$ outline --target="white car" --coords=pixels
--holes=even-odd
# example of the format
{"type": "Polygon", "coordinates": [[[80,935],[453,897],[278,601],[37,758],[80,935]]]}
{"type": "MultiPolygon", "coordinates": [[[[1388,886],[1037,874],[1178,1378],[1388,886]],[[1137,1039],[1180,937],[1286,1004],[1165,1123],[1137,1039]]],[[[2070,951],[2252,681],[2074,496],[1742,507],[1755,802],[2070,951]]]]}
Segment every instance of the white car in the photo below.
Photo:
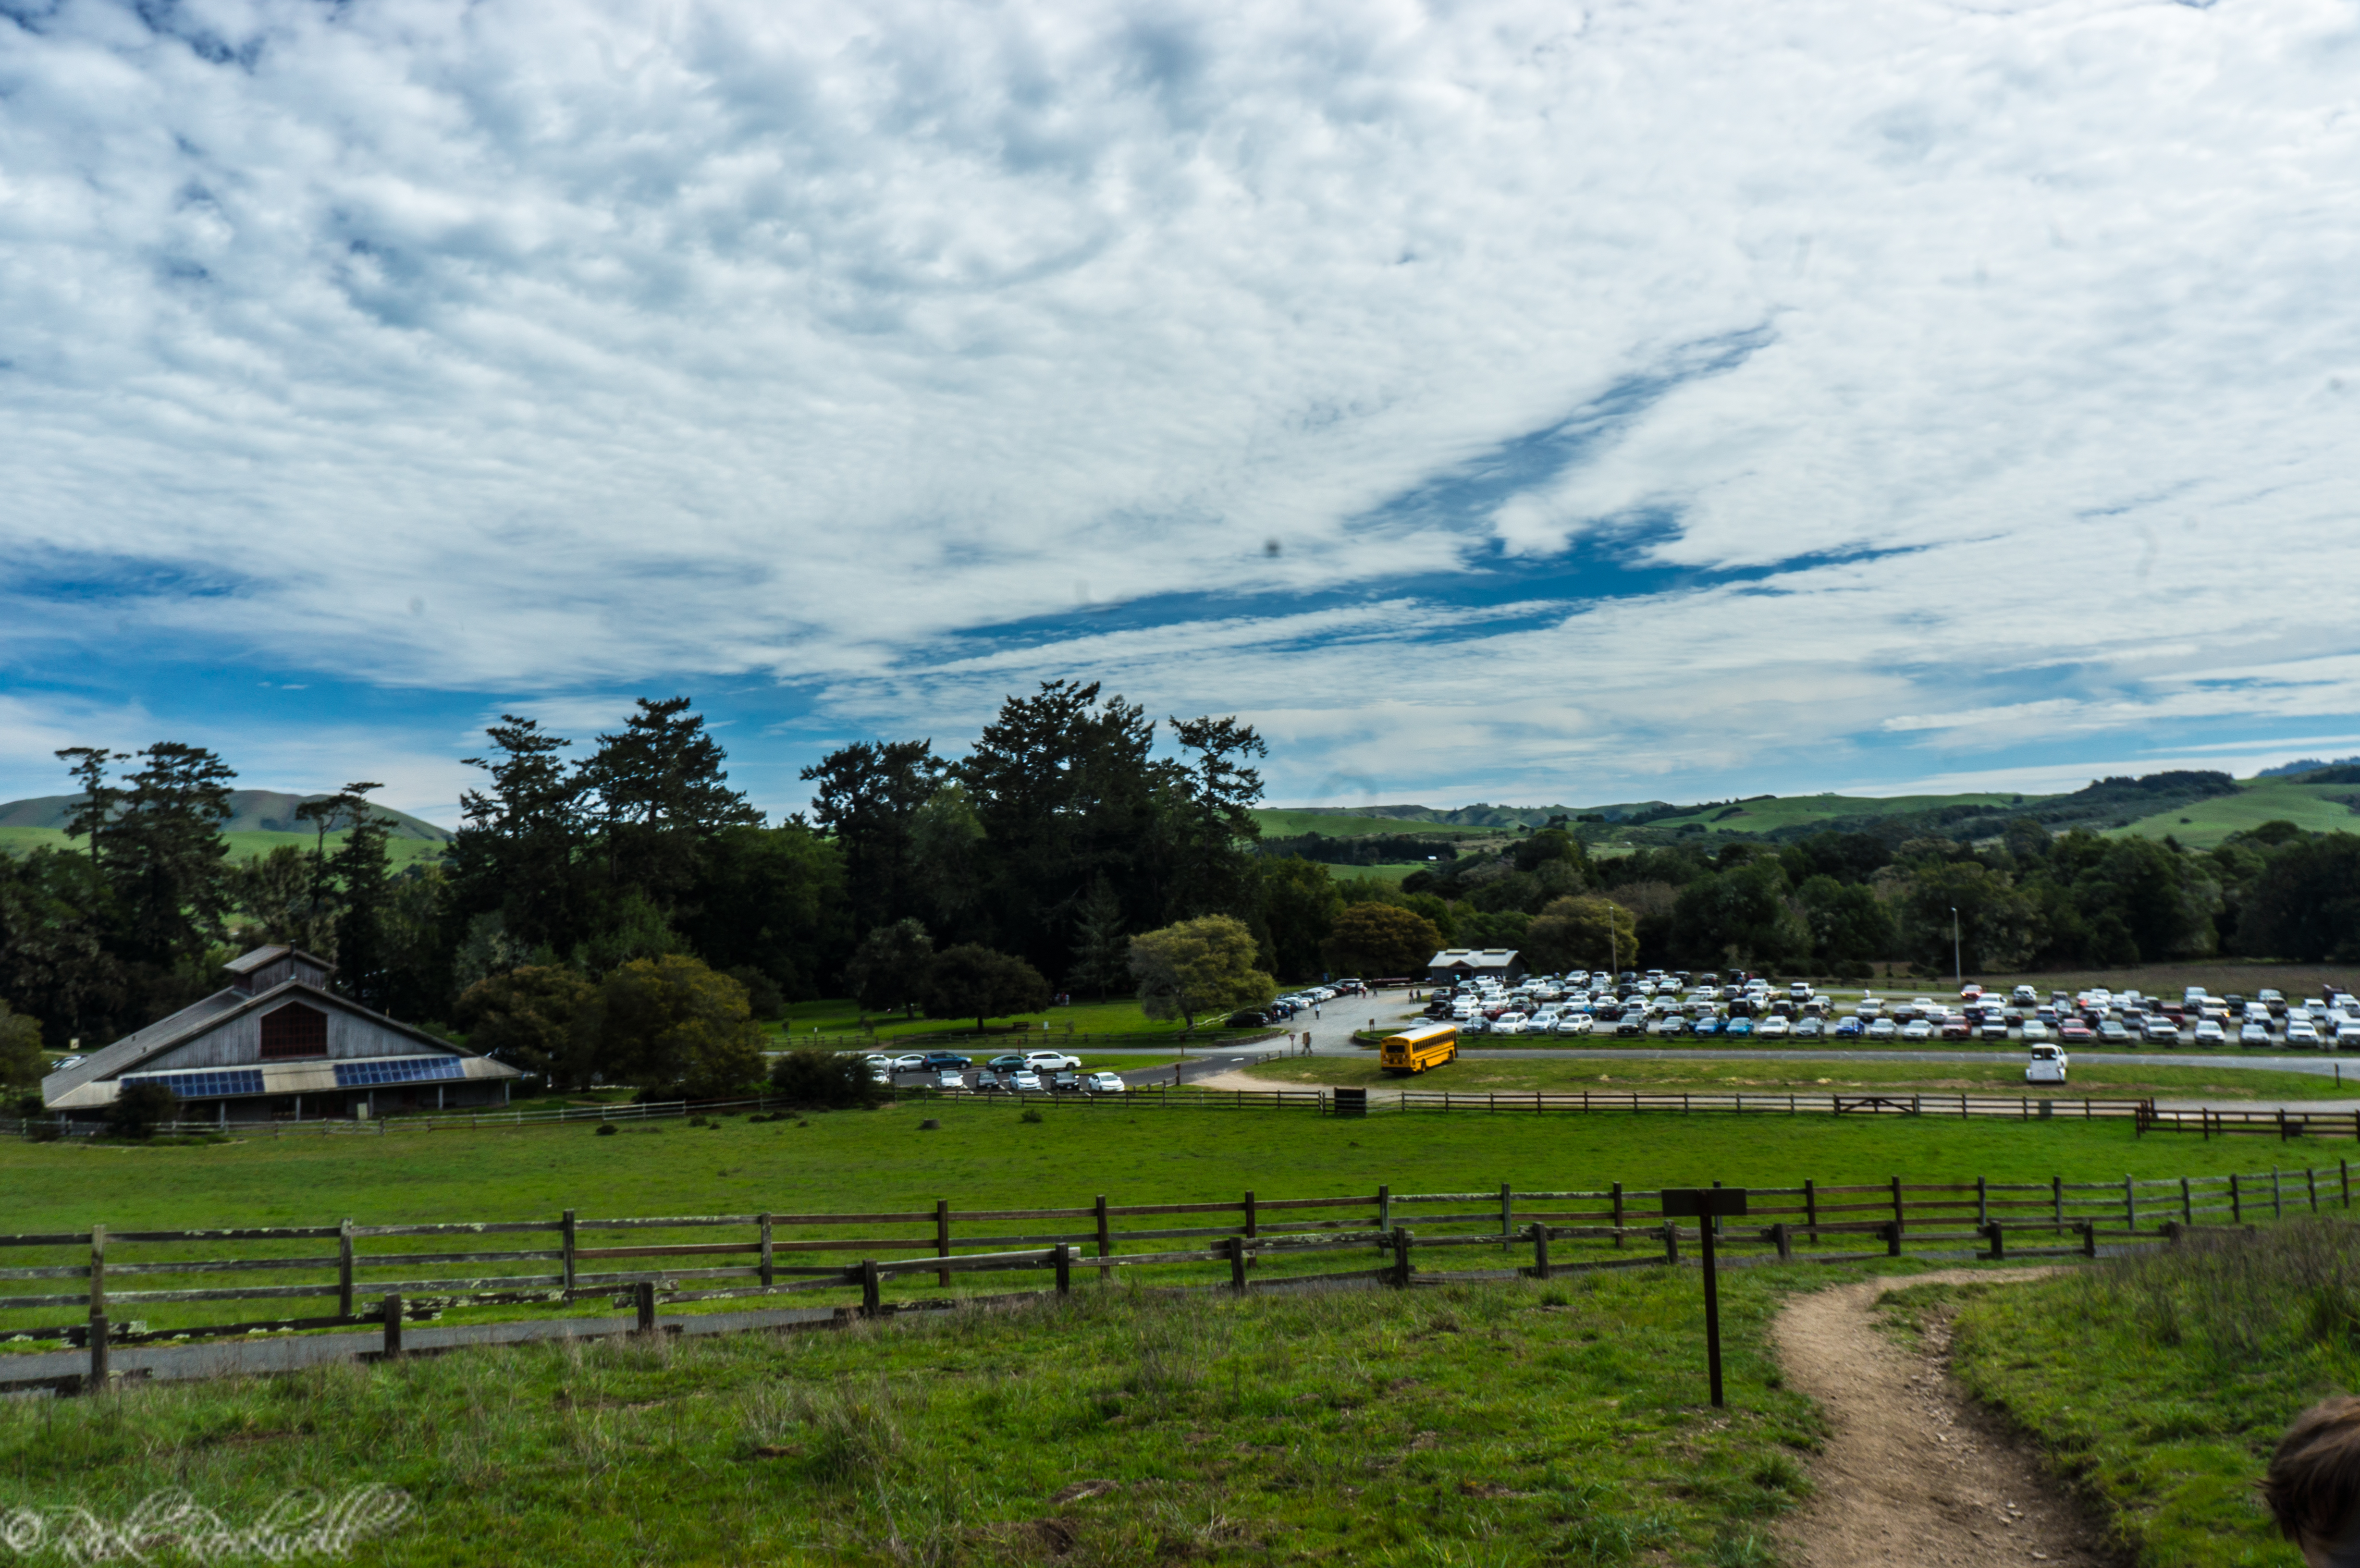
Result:
{"type": "Polygon", "coordinates": [[[942,1090],[963,1090],[967,1086],[963,1073],[955,1069],[946,1068],[937,1071],[934,1087],[942,1090]]]}
{"type": "Polygon", "coordinates": [[[1109,1071],[1100,1071],[1089,1074],[1083,1082],[1083,1086],[1088,1093],[1122,1093],[1127,1091],[1128,1086],[1118,1073],[1109,1071]]]}
{"type": "Polygon", "coordinates": [[[1910,1020],[1901,1030],[1901,1039],[1922,1041],[1930,1039],[1934,1032],[1934,1026],[1927,1018],[1919,1017],[1910,1020]]]}
{"type": "Polygon", "coordinates": [[[1553,1033],[1565,1036],[1587,1036],[1592,1032],[1595,1023],[1593,1016],[1585,1012],[1569,1012],[1558,1015],[1553,1024],[1553,1033]]]}
{"type": "Polygon", "coordinates": [[[1080,1059],[1057,1051],[1042,1050],[1024,1052],[1024,1059],[1027,1069],[1035,1072],[1052,1072],[1078,1070],[1081,1065],[1080,1059]]]}
{"type": "Polygon", "coordinates": [[[923,1053],[908,1053],[892,1059],[890,1069],[895,1073],[924,1071],[926,1065],[926,1056],[923,1053]]]}
{"type": "Polygon", "coordinates": [[[1491,1021],[1487,1032],[1501,1035],[1520,1035],[1527,1031],[1529,1021],[1525,1014],[1509,1010],[1491,1021]]]}
{"type": "Polygon", "coordinates": [[[1761,1021],[1755,1031],[1755,1038],[1765,1040],[1785,1038],[1792,1032],[1788,1018],[1774,1016],[1761,1021]]]}
{"type": "Polygon", "coordinates": [[[1892,1019],[1879,1017],[1872,1019],[1868,1025],[1866,1032],[1868,1038],[1881,1040],[1892,1040],[1897,1031],[1892,1019]]]}
{"type": "Polygon", "coordinates": [[[2321,1041],[2316,1027],[2306,1018],[2290,1016],[2285,1030],[2284,1042],[2288,1047],[2316,1048],[2321,1041]]]}
{"type": "Polygon", "coordinates": [[[2027,1043],[2048,1040],[2050,1032],[2048,1025],[2038,1019],[2026,1019],[2021,1026],[2021,1038],[2027,1043]]]}
{"type": "Polygon", "coordinates": [[[2193,1033],[2193,1043],[2200,1045],[2220,1045],[2225,1043],[2225,1033],[2220,1022],[2208,1018],[2198,1023],[2193,1033]]]}
{"type": "Polygon", "coordinates": [[[2024,1079],[2029,1083],[2063,1083],[2067,1082],[2068,1056],[2062,1047],[2049,1044],[2035,1044],[2030,1051],[2024,1079]]]}
{"type": "Polygon", "coordinates": [[[1041,1078],[1034,1071],[1028,1068],[1015,1072],[1007,1080],[1008,1087],[1018,1092],[1039,1093],[1043,1087],[1041,1078]]]}
{"type": "Polygon", "coordinates": [[[2249,1018],[2242,1026],[2239,1031],[2240,1045],[2249,1047],[2260,1046],[2265,1048],[2272,1042],[2268,1029],[2259,1018],[2249,1018]]]}

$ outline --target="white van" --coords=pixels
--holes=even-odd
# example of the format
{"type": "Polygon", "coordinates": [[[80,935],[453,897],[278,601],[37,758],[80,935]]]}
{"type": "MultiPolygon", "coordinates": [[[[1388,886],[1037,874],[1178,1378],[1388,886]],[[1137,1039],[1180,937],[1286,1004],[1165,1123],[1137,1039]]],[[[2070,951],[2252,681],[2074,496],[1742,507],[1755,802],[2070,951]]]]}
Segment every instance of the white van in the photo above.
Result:
{"type": "Polygon", "coordinates": [[[2068,1055],[2060,1045],[2039,1043],[2031,1046],[2024,1080],[2028,1083],[2067,1083],[2068,1055]]]}

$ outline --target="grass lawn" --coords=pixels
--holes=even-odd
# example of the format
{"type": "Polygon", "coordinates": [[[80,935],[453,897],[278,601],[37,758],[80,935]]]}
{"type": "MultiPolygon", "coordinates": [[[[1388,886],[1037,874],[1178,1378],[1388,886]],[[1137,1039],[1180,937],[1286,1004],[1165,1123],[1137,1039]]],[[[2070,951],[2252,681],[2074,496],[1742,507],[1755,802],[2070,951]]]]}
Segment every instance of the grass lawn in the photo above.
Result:
{"type": "Polygon", "coordinates": [[[1468,824],[1438,823],[1396,818],[1353,815],[1323,811],[1268,808],[1252,811],[1263,838],[1295,837],[1315,833],[1335,839],[1379,834],[1395,834],[1457,839],[1508,836],[1496,827],[1468,824]]]}
{"type": "Polygon", "coordinates": [[[1960,1301],[1953,1367],[1971,1389],[2003,1408],[2047,1449],[2057,1467],[2110,1510],[2118,1534],[2152,1568],[2300,1563],[2295,1550],[2278,1539],[2252,1490],[2286,1424],[2307,1405],[2360,1384],[2360,1341],[2353,1330],[2360,1297],[2360,1237],[2351,1225],[2302,1219],[2253,1233],[2200,1232],[2191,1245],[2015,1290],[1910,1290],[1896,1306],[1903,1313],[1960,1301]]]}
{"type": "Polygon", "coordinates": [[[2214,847],[2231,834],[2275,820],[2285,820],[2313,832],[2354,831],[2360,822],[2347,801],[2360,792],[2360,786],[2301,784],[2273,779],[2241,781],[2237,793],[2209,798],[2137,820],[2110,833],[2158,838],[2171,836],[2185,846],[2200,849],[2214,847]]]}
{"type": "Polygon", "coordinates": [[[1730,1277],[1721,1296],[1730,1409],[1705,1406],[1699,1290],[1692,1270],[1643,1269],[1554,1280],[1286,1296],[1172,1295],[1083,1286],[1071,1297],[811,1334],[515,1347],[246,1381],[128,1388],[110,1399],[0,1402],[0,1509],[83,1510],[114,1521],[168,1487],[243,1527],[290,1491],[384,1485],[408,1494],[408,1517],[353,1554],[362,1563],[1772,1563],[1770,1525],[1809,1489],[1801,1461],[1821,1431],[1809,1401],[1782,1386],[1764,1330],[1786,1291],[1824,1284],[1827,1274],[1789,1268],[1730,1277]]]}
{"type": "MultiPolygon", "coordinates": [[[[1185,1038],[1184,1025],[1178,1018],[1159,1022],[1148,1019],[1135,998],[1104,1002],[1079,1002],[1037,1013],[989,1019],[989,1040],[1006,1034],[1011,1050],[1022,1043],[1014,1037],[1028,1031],[1054,1047],[1065,1033],[1136,1035],[1142,1046],[1168,1039],[1177,1044],[1185,1038]]],[[[911,1034],[973,1033],[975,1019],[906,1018],[897,1016],[864,1015],[853,1000],[841,998],[792,1004],[781,1019],[763,1025],[769,1048],[780,1049],[794,1036],[857,1034],[868,1024],[880,1043],[911,1034]]],[[[1195,1038],[1207,1034],[1207,1018],[1198,1018],[1195,1038]]],[[[1217,1025],[1222,1014],[1208,1020],[1217,1025]]]]}
{"type": "MultiPolygon", "coordinates": [[[[1383,1073],[1373,1058],[1290,1058],[1245,1068],[1251,1076],[1278,1084],[1376,1085],[1473,1093],[1511,1091],[1575,1093],[1587,1089],[1821,1093],[1846,1090],[2058,1095],[2058,1088],[2035,1089],[2024,1084],[2022,1051],[1987,1063],[1816,1061],[1658,1061],[1539,1060],[1525,1062],[1464,1059],[1410,1080],[1383,1073]]],[[[2348,1098],[2360,1090],[2360,1074],[2349,1088],[2315,1074],[2254,1070],[2217,1071],[2203,1065],[2153,1067],[2093,1063],[2077,1052],[2064,1093],[2073,1098],[2202,1097],[2208,1099],[2348,1098]]]]}
{"type": "MultiPolygon", "coordinates": [[[[281,845],[291,845],[309,852],[317,845],[314,834],[258,832],[224,833],[231,859],[241,861],[258,857],[281,845]]],[[[69,839],[62,829],[38,827],[0,827],[0,854],[25,854],[40,847],[65,850],[82,842],[69,839]]],[[[398,835],[387,841],[391,866],[397,871],[417,861],[439,859],[445,846],[442,842],[398,835]]],[[[345,835],[338,833],[328,835],[331,846],[341,844],[345,835]]]]}

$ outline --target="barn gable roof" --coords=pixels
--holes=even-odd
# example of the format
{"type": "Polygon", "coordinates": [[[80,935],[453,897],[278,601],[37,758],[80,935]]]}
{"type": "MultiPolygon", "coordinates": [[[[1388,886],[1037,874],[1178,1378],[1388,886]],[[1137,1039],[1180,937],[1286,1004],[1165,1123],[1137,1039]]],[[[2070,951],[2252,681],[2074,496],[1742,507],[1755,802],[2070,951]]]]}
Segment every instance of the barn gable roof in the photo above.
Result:
{"type": "Polygon", "coordinates": [[[414,1041],[422,1051],[467,1057],[480,1054],[388,1018],[341,996],[291,978],[255,996],[232,988],[221,991],[98,1051],[72,1068],[49,1074],[42,1080],[41,1094],[48,1104],[88,1083],[115,1078],[250,1011],[260,1010],[296,995],[305,1002],[355,1015],[414,1041]]]}

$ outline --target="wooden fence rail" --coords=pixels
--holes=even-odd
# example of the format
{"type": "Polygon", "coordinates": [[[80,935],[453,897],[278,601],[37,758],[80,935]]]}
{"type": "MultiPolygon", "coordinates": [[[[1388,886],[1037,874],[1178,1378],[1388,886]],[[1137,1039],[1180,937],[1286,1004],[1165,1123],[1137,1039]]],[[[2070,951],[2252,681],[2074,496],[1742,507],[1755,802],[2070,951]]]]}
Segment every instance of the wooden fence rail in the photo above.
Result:
{"type": "MultiPolygon", "coordinates": [[[[388,1333],[456,1308],[615,1300],[639,1307],[815,1291],[859,1291],[859,1311],[883,1310],[883,1292],[924,1277],[943,1290],[958,1275],[1046,1269],[1067,1290],[1074,1269],[1163,1270],[1161,1280],[1218,1266],[1234,1284],[1377,1278],[1412,1283],[1415,1256],[1491,1250],[1525,1274],[1678,1260],[1696,1227],[1663,1216],[1660,1192],[1614,1184],[1593,1190],[1375,1192],[1154,1203],[1091,1203],[1029,1208],[911,1208],[858,1212],[545,1218],[467,1222],[50,1232],[0,1236],[0,1254],[26,1259],[0,1269],[0,1287],[36,1288],[0,1299],[8,1318],[79,1312],[79,1321],[0,1324],[0,1340],[89,1346],[95,1365],[108,1345],[386,1323],[388,1333]],[[334,1303],[269,1320],[212,1321],[208,1302],[334,1303]],[[1327,1254],[1359,1252],[1376,1266],[1340,1273],[1317,1271],[1327,1254]],[[152,1327],[131,1312],[193,1320],[152,1327]]],[[[1836,1264],[1968,1243],[1984,1258],[2095,1254],[2103,1238],[2157,1240],[2207,1224],[2243,1225],[2352,1205],[2351,1162],[2332,1167],[2104,1182],[1903,1182],[1751,1188],[1744,1219],[1715,1221],[1718,1246],[1836,1264]],[[2043,1252],[2021,1245],[2045,1234],[2060,1245],[2043,1252]]]]}

